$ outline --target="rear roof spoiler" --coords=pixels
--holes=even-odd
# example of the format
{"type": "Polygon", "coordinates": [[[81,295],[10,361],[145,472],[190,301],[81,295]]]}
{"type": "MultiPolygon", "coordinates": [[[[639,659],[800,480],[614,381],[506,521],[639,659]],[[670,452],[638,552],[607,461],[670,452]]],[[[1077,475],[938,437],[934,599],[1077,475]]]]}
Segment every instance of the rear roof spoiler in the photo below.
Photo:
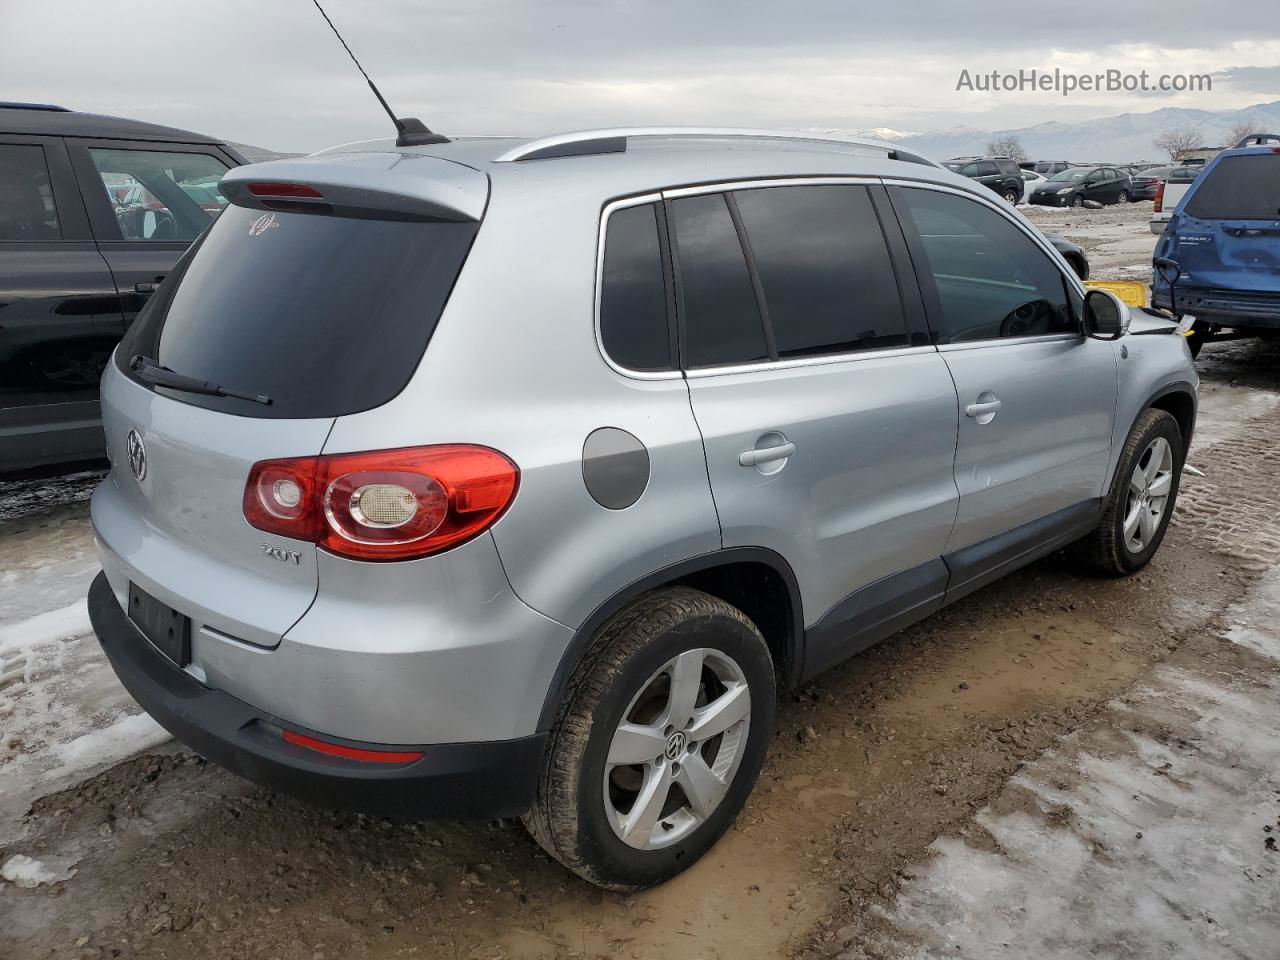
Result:
{"type": "Polygon", "coordinates": [[[257,209],[303,212],[325,212],[333,215],[384,219],[477,222],[482,218],[488,197],[488,176],[470,167],[440,158],[413,154],[370,152],[285,159],[238,167],[225,174],[219,190],[235,205],[257,209]]]}
{"type": "Polygon", "coordinates": [[[1280,142],[1280,134],[1268,133],[1252,133],[1241,139],[1235,146],[1239,148],[1264,145],[1267,143],[1280,142]]]}

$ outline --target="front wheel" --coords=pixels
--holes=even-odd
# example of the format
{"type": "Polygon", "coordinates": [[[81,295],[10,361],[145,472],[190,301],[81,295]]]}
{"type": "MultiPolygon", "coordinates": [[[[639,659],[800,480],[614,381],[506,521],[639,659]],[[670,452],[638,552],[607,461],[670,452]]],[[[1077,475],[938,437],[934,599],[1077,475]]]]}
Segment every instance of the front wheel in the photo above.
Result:
{"type": "Polygon", "coordinates": [[[1080,195],[1076,195],[1071,201],[1070,206],[1074,208],[1080,208],[1084,206],[1084,198],[1080,195]]]}
{"type": "Polygon", "coordinates": [[[1136,572],[1148,563],[1162,541],[1175,505],[1184,458],[1183,439],[1177,422],[1168,412],[1152,408],[1143,412],[1134,425],[1122,451],[1111,490],[1104,504],[1101,522],[1093,532],[1074,545],[1075,554],[1097,573],[1108,576],[1119,576],[1136,572]]]}
{"type": "Polygon", "coordinates": [[[670,588],[640,599],[605,623],[573,679],[549,744],[534,806],[524,821],[537,842],[559,862],[593,884],[616,890],[633,890],[661,883],[690,866],[711,848],[738,815],[758,777],[772,731],[775,701],[773,665],[768,647],[756,626],[736,608],[710,595],[688,588],[670,588]]]}

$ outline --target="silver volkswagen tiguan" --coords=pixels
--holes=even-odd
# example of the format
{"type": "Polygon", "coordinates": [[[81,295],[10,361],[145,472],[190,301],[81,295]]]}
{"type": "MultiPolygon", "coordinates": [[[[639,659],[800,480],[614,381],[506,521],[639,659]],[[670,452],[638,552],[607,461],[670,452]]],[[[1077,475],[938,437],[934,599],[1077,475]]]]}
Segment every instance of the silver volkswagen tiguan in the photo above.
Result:
{"type": "Polygon", "coordinates": [[[220,184],[231,203],[168,277],[122,342],[101,384],[111,471],[91,502],[103,570],[89,593],[95,632],[126,688],[178,738],[229,769],[274,788],[341,805],[407,816],[521,816],[550,855],[591,882],[621,890],[662,882],[697,860],[729,826],[747,799],[767,751],[778,693],[1029,561],[1066,546],[1097,571],[1118,576],[1143,567],[1165,535],[1197,410],[1197,381],[1183,337],[1141,326],[1110,293],[1088,291],[1036,229],[985,188],[887,144],[751,131],[652,128],[402,146],[383,140],[232,170],[220,184]]]}

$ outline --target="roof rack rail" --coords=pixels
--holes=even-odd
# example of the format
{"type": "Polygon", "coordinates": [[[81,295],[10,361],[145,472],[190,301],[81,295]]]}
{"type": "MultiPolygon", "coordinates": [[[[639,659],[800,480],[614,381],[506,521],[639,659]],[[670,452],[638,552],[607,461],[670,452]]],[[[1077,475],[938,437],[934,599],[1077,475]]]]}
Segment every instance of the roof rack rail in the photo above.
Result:
{"type": "Polygon", "coordinates": [[[18,102],[0,101],[0,108],[7,109],[16,109],[55,112],[73,112],[69,109],[58,105],[51,104],[18,102]]]}
{"type": "Polygon", "coordinates": [[[885,141],[835,135],[766,129],[697,127],[633,127],[577,131],[535,139],[508,150],[494,159],[496,163],[626,152],[628,140],[641,138],[660,139],[723,139],[768,140],[836,144],[881,150],[891,159],[937,167],[936,163],[917,154],[902,150],[885,141]]]}
{"type": "Polygon", "coordinates": [[[1235,146],[1239,148],[1251,146],[1263,145],[1270,142],[1280,142],[1280,134],[1268,133],[1251,133],[1240,140],[1235,146]]]}

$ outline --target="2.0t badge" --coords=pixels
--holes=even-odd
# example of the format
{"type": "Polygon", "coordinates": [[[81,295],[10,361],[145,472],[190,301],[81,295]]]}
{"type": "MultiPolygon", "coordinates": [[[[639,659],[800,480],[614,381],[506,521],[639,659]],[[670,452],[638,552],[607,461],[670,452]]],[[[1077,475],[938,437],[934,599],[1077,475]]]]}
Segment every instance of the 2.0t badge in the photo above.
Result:
{"type": "Polygon", "coordinates": [[[139,482],[143,481],[147,473],[147,461],[145,448],[141,437],[136,429],[130,429],[126,439],[127,454],[130,468],[135,478],[139,482]]]}

